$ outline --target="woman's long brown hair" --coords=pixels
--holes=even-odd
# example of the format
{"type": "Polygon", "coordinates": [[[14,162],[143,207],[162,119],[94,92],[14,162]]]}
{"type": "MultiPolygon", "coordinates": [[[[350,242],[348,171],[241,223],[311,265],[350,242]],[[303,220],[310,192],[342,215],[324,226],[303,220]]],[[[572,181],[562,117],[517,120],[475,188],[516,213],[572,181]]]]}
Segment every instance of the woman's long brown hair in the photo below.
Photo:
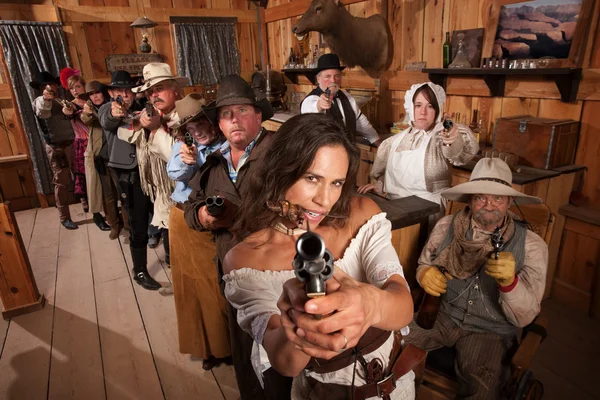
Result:
{"type": "MultiPolygon", "coordinates": [[[[274,224],[278,218],[278,214],[268,209],[265,203],[283,201],[286,191],[305,174],[312,164],[318,149],[327,146],[342,146],[348,154],[349,166],[340,197],[330,211],[330,215],[348,217],[350,213],[350,200],[354,192],[359,163],[359,152],[356,146],[349,141],[344,128],[330,117],[323,114],[303,114],[294,117],[285,122],[276,133],[271,148],[261,161],[255,173],[249,176],[250,182],[245,191],[241,193],[243,201],[238,209],[237,221],[231,230],[239,242],[251,234],[274,224]]],[[[326,218],[320,224],[342,227],[347,223],[347,218],[326,218]]]]}

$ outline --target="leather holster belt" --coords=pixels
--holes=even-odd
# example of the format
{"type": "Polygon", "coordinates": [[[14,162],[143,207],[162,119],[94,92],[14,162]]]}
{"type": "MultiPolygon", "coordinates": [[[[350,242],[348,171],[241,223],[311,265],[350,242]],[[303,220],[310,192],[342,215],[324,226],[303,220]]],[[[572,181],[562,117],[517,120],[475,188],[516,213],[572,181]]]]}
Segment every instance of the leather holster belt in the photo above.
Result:
{"type": "MultiPolygon", "coordinates": [[[[312,398],[318,399],[325,394],[327,399],[332,400],[352,398],[356,400],[362,400],[372,397],[387,399],[396,387],[397,380],[418,366],[423,368],[427,352],[409,344],[402,348],[402,335],[398,331],[394,335],[394,344],[390,356],[388,368],[385,372],[377,369],[382,364],[377,358],[363,365],[367,383],[359,387],[352,387],[348,385],[342,385],[321,382],[309,376],[307,378],[312,389],[312,398]]],[[[354,363],[357,357],[368,354],[383,345],[392,332],[380,330],[376,328],[370,328],[361,339],[355,348],[346,351],[328,361],[312,359],[306,369],[319,373],[324,373],[336,371],[354,363]],[[370,339],[369,343],[365,340],[365,346],[359,347],[363,339],[370,339]]]]}
{"type": "Polygon", "coordinates": [[[355,353],[357,352],[363,355],[371,353],[377,349],[387,341],[392,332],[390,331],[384,331],[377,328],[370,327],[360,339],[355,347],[346,350],[333,358],[328,360],[312,358],[306,368],[307,369],[316,373],[322,374],[340,370],[354,363],[355,359],[355,353]]]}

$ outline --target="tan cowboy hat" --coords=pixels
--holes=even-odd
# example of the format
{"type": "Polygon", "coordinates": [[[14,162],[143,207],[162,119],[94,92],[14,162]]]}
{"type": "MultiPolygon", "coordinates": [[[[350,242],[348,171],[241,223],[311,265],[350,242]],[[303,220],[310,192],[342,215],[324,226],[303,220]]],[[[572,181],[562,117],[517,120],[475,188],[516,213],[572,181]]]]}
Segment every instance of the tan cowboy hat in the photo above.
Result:
{"type": "Polygon", "coordinates": [[[217,98],[214,107],[206,107],[207,116],[214,122],[217,123],[217,112],[219,107],[230,105],[252,105],[257,107],[261,110],[262,116],[262,121],[268,120],[273,116],[274,112],[270,103],[263,93],[258,90],[254,90],[243,78],[238,75],[233,74],[224,77],[221,82],[218,89],[217,98]]]}
{"type": "Polygon", "coordinates": [[[473,170],[469,181],[446,190],[441,195],[446,199],[465,203],[469,202],[471,195],[480,194],[507,196],[512,196],[516,204],[538,204],[542,203],[541,199],[537,197],[526,195],[512,188],[512,173],[508,165],[502,160],[498,158],[483,158],[478,161],[473,170]]]}
{"type": "MultiPolygon", "coordinates": [[[[195,121],[203,117],[207,118],[210,123],[213,124],[213,122],[209,116],[205,112],[206,101],[199,93],[191,93],[182,99],[175,102],[176,106],[176,110],[179,117],[179,121],[170,127],[173,129],[177,129],[183,126],[189,122],[195,121]]],[[[214,106],[214,102],[210,103],[214,106]]]]}
{"type": "Polygon", "coordinates": [[[85,84],[85,92],[77,95],[77,98],[86,101],[89,99],[90,94],[98,92],[103,92],[104,88],[105,90],[105,85],[97,81],[91,81],[85,84]]]}
{"type": "Polygon", "coordinates": [[[165,63],[149,63],[144,66],[143,71],[144,84],[138,87],[132,89],[133,93],[138,93],[143,92],[155,85],[166,80],[175,80],[180,87],[184,87],[189,85],[189,79],[186,77],[174,76],[169,65],[165,63]]]}

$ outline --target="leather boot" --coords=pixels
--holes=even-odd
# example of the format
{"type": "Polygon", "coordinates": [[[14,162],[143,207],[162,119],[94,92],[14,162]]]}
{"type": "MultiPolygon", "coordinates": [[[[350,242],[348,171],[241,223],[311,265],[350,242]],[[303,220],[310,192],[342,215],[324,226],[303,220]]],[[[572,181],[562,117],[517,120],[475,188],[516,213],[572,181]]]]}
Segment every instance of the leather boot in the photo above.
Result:
{"type": "Polygon", "coordinates": [[[153,279],[148,272],[147,267],[147,251],[146,247],[142,248],[134,248],[130,247],[131,254],[133,262],[133,266],[134,280],[141,286],[145,289],[150,290],[157,290],[161,288],[160,283],[153,279]]]}
{"type": "Polygon", "coordinates": [[[105,211],[106,221],[110,227],[109,239],[114,240],[118,238],[119,234],[123,228],[123,222],[119,218],[117,207],[117,205],[114,200],[114,199],[105,197],[103,205],[104,211],[105,211]]]}
{"type": "Polygon", "coordinates": [[[99,229],[103,231],[107,231],[111,230],[111,228],[105,221],[103,216],[99,213],[93,213],[93,220],[96,225],[99,229]]]}
{"type": "Polygon", "coordinates": [[[169,231],[168,229],[164,229],[161,231],[161,235],[163,240],[163,244],[165,255],[165,259],[166,265],[170,267],[170,257],[169,236],[169,231]]]}

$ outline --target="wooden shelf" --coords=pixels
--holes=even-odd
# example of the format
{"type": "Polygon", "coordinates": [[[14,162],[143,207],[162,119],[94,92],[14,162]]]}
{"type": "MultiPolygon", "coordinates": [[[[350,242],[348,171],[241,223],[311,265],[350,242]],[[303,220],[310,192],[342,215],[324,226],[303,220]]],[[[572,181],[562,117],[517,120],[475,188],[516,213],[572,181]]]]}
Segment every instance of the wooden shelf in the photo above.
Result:
{"type": "Polygon", "coordinates": [[[562,101],[567,102],[575,102],[580,83],[582,76],[582,69],[578,68],[549,68],[519,69],[495,68],[491,69],[485,68],[467,68],[463,69],[423,69],[422,72],[428,73],[431,81],[441,86],[446,90],[447,80],[448,76],[459,76],[482,77],[489,89],[492,97],[503,97],[505,92],[506,76],[542,76],[554,80],[560,92],[562,101]]]}
{"type": "Polygon", "coordinates": [[[302,75],[306,77],[313,85],[316,85],[316,75],[313,68],[295,68],[291,69],[283,69],[281,70],[285,75],[291,81],[295,84],[298,84],[298,75],[302,75]]]}

